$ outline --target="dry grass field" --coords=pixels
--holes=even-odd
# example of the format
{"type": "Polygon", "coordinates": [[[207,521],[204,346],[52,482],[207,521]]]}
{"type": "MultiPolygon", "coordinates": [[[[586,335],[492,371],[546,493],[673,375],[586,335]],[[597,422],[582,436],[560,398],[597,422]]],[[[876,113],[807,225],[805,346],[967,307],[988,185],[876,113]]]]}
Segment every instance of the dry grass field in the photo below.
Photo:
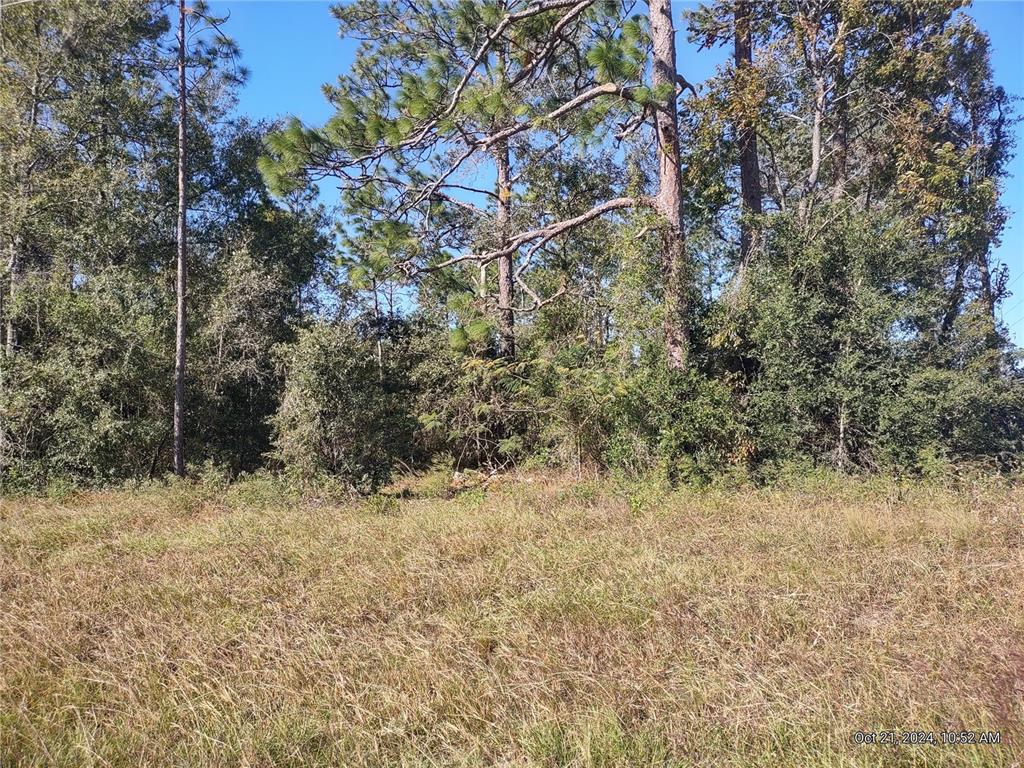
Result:
{"type": "Polygon", "coordinates": [[[0,766],[802,766],[1017,766],[1024,751],[1024,488],[993,482],[940,486],[828,479],[780,490],[643,493],[598,483],[535,475],[444,498],[414,490],[403,498],[348,502],[295,497],[266,479],[219,489],[189,485],[81,495],[64,500],[0,500],[0,766]],[[999,729],[1001,745],[855,745],[856,731],[978,731],[999,729]]]}

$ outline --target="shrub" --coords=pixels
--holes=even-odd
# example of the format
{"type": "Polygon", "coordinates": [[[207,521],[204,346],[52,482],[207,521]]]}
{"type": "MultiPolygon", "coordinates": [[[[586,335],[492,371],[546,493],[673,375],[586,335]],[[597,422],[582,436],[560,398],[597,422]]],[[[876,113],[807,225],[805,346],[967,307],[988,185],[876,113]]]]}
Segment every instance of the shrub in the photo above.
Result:
{"type": "Polygon", "coordinates": [[[528,397],[529,363],[464,355],[441,343],[418,363],[412,375],[417,397],[416,408],[420,425],[419,438],[425,454],[451,454],[454,467],[498,467],[521,461],[536,442],[533,426],[538,407],[528,397]]]}
{"type": "Polygon", "coordinates": [[[636,368],[621,385],[622,393],[614,399],[610,408],[612,425],[608,448],[605,455],[608,466],[630,477],[639,477],[654,471],[661,472],[670,483],[704,483],[733,463],[745,461],[743,430],[732,394],[726,385],[693,373],[669,372],[658,366],[636,368]]]}
{"type": "Polygon", "coordinates": [[[5,490],[43,488],[53,483],[89,486],[142,477],[151,472],[169,438],[169,393],[171,377],[165,331],[158,322],[163,297],[150,291],[126,270],[109,269],[76,287],[67,274],[24,283],[19,298],[25,312],[35,320],[23,333],[18,354],[0,361],[0,486],[5,490]]]}
{"type": "Polygon", "coordinates": [[[990,456],[1007,469],[1024,448],[1024,385],[1014,379],[979,376],[976,372],[926,369],[911,376],[899,396],[887,400],[883,406],[876,442],[881,463],[893,468],[933,471],[936,462],[947,458],[955,462],[980,460],[990,456]]]}
{"type": "Polygon", "coordinates": [[[272,420],[275,438],[275,457],[288,468],[308,478],[324,473],[337,477],[361,492],[373,491],[388,480],[395,465],[408,451],[414,424],[402,392],[387,369],[378,363],[375,345],[362,339],[349,326],[320,324],[302,332],[296,342],[281,349],[285,385],[281,405],[272,420]]]}

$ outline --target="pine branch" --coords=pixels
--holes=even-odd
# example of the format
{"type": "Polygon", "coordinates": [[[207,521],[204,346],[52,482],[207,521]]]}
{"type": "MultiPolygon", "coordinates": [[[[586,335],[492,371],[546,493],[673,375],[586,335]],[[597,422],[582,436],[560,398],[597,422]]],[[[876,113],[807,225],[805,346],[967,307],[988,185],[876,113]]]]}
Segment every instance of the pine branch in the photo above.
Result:
{"type": "Polygon", "coordinates": [[[408,261],[398,266],[409,277],[419,274],[432,273],[460,263],[473,262],[485,264],[505,256],[509,256],[525,245],[538,241],[531,249],[531,254],[544,244],[557,237],[612,211],[644,205],[653,205],[653,201],[646,197],[620,197],[602,203],[575,217],[557,222],[513,236],[504,247],[479,254],[464,254],[429,266],[417,266],[408,261]]]}

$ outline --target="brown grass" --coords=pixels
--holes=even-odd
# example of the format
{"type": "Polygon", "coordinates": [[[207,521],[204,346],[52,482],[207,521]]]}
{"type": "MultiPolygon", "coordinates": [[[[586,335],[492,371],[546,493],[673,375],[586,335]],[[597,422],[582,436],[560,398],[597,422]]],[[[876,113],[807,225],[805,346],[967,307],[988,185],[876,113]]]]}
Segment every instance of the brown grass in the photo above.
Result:
{"type": "Polygon", "coordinates": [[[445,499],[409,498],[397,502],[332,503],[289,496],[270,480],[251,480],[220,492],[189,485],[80,496],[67,501],[0,500],[0,766],[43,766],[1016,766],[1024,749],[1024,577],[1021,488],[995,483],[947,488],[876,481],[820,481],[797,489],[660,493],[535,476],[445,499]],[[1002,730],[1003,745],[894,747],[854,746],[853,732],[882,730],[1002,730]]]}

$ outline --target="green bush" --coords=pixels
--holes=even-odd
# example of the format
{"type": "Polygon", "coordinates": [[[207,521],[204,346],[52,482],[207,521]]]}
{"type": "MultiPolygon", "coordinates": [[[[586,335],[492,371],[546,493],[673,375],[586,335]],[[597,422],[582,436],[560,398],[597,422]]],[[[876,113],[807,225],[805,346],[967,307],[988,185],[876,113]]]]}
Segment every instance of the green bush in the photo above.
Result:
{"type": "Polygon", "coordinates": [[[978,376],[975,372],[927,369],[912,375],[898,396],[887,400],[883,406],[876,442],[881,463],[890,468],[934,471],[936,463],[972,461],[993,458],[1005,468],[1011,466],[1024,449],[1024,385],[1014,379],[978,376]]]}
{"type": "Polygon", "coordinates": [[[668,371],[660,367],[640,367],[622,383],[622,392],[611,404],[611,434],[605,457],[608,466],[631,477],[640,477],[653,471],[661,472],[671,484],[690,483],[703,484],[738,461],[744,461],[744,432],[732,394],[725,384],[692,373],[686,374],[668,371]]]}
{"type": "Polygon", "coordinates": [[[473,356],[454,350],[448,344],[436,343],[432,350],[424,354],[412,372],[419,426],[418,437],[420,449],[427,455],[450,454],[455,468],[480,467],[502,467],[521,462],[536,442],[534,425],[538,407],[529,400],[529,363],[473,356]]]}
{"type": "Polygon", "coordinates": [[[76,485],[108,484],[147,475],[158,461],[162,448],[169,444],[171,371],[166,331],[157,321],[165,297],[148,289],[126,270],[109,269],[74,289],[68,274],[25,283],[18,299],[23,312],[35,320],[22,334],[20,354],[0,361],[0,478],[4,490],[45,487],[53,483],[76,485]]]}
{"type": "Polygon", "coordinates": [[[287,468],[309,478],[325,473],[341,479],[358,491],[371,492],[387,481],[398,461],[408,454],[414,424],[401,389],[386,368],[379,365],[374,344],[359,338],[353,329],[345,325],[320,324],[300,333],[296,343],[280,348],[285,382],[282,402],[272,421],[275,445],[274,456],[287,468]]]}

